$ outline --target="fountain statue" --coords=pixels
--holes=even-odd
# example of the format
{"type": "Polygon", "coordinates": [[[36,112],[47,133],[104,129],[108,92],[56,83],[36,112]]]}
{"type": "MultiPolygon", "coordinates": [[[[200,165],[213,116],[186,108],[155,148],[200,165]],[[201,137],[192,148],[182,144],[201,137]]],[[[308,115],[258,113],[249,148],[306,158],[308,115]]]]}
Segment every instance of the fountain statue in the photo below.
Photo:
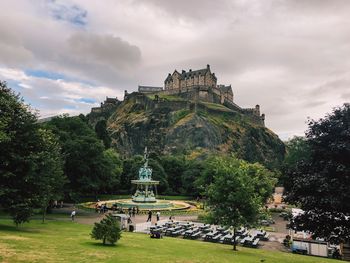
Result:
{"type": "Polygon", "coordinates": [[[150,203],[155,202],[157,201],[155,196],[153,192],[153,187],[159,184],[159,181],[152,180],[152,170],[148,165],[148,156],[147,147],[145,147],[144,156],[144,160],[145,162],[143,166],[139,169],[138,178],[137,180],[132,180],[131,183],[137,185],[137,188],[135,193],[132,197],[132,201],[134,202],[141,203],[150,203]]]}

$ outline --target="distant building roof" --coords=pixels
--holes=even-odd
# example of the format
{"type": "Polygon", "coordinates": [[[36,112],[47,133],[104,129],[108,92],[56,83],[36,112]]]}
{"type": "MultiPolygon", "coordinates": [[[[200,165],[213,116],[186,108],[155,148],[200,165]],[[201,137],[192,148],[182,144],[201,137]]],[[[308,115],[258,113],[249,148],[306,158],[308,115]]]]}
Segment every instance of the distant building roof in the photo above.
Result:
{"type": "Polygon", "coordinates": [[[232,89],[231,85],[227,86],[221,85],[218,86],[222,92],[227,92],[231,91],[232,93],[232,89]]]}
{"type": "MultiPolygon", "coordinates": [[[[192,69],[189,69],[189,71],[182,70],[182,71],[180,74],[179,72],[180,76],[181,79],[185,79],[190,77],[199,76],[204,76],[209,70],[210,72],[210,65],[206,65],[208,66],[206,68],[192,71],[192,69]]],[[[169,73],[165,81],[171,80],[172,79],[172,75],[169,73]]],[[[212,73],[213,76],[216,80],[216,77],[214,73],[212,73]]],[[[174,73],[178,71],[176,70],[175,70],[174,73]]]]}
{"type": "Polygon", "coordinates": [[[141,92],[155,92],[163,90],[163,87],[146,86],[140,86],[140,84],[138,87],[138,91],[141,92]]]}

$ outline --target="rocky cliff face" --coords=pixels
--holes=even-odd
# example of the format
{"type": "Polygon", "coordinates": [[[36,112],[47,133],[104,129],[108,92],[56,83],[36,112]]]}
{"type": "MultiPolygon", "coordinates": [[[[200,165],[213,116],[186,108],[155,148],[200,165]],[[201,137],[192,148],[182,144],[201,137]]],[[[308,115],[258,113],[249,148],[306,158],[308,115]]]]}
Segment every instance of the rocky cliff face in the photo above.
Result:
{"type": "Polygon", "coordinates": [[[156,98],[138,93],[131,93],[111,114],[90,114],[89,119],[92,125],[102,118],[107,119],[107,128],[112,140],[112,144],[123,156],[130,156],[136,154],[142,154],[145,146],[159,154],[188,154],[208,152],[233,153],[239,157],[252,162],[258,161],[272,167],[283,159],[285,148],[283,143],[276,134],[261,125],[253,118],[227,108],[219,104],[189,101],[175,96],[165,96],[161,98],[156,98]]]}

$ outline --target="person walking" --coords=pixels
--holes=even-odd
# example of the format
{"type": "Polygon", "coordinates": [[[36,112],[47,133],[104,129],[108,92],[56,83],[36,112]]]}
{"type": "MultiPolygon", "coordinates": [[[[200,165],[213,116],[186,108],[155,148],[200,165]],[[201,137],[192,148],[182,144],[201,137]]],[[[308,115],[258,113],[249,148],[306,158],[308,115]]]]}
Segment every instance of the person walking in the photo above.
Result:
{"type": "Polygon", "coordinates": [[[75,208],[71,213],[71,220],[74,221],[75,221],[76,212],[75,208]]]}
{"type": "Polygon", "coordinates": [[[161,220],[160,219],[160,212],[158,210],[156,214],[157,221],[161,220]]]}
{"type": "Polygon", "coordinates": [[[132,210],[132,216],[135,217],[136,213],[136,207],[133,207],[132,210]]]}
{"type": "Polygon", "coordinates": [[[146,222],[152,222],[152,212],[150,209],[148,213],[148,218],[146,222]]]}

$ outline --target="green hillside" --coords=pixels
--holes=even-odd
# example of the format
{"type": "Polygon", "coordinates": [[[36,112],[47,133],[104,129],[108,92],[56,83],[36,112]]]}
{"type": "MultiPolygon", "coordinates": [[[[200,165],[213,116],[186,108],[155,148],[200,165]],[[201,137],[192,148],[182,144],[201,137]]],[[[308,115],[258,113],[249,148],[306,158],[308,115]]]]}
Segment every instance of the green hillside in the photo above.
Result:
{"type": "Polygon", "coordinates": [[[156,102],[153,95],[148,96],[138,93],[132,93],[109,114],[101,113],[92,113],[88,115],[91,124],[95,125],[101,119],[107,119],[107,129],[112,139],[112,144],[123,156],[131,156],[135,154],[141,154],[146,146],[158,154],[185,154],[213,152],[228,154],[233,153],[238,157],[253,162],[260,162],[268,166],[274,166],[282,161],[285,150],[283,142],[270,130],[263,126],[252,117],[230,109],[220,104],[201,102],[188,101],[176,96],[163,96],[156,102]]]}

